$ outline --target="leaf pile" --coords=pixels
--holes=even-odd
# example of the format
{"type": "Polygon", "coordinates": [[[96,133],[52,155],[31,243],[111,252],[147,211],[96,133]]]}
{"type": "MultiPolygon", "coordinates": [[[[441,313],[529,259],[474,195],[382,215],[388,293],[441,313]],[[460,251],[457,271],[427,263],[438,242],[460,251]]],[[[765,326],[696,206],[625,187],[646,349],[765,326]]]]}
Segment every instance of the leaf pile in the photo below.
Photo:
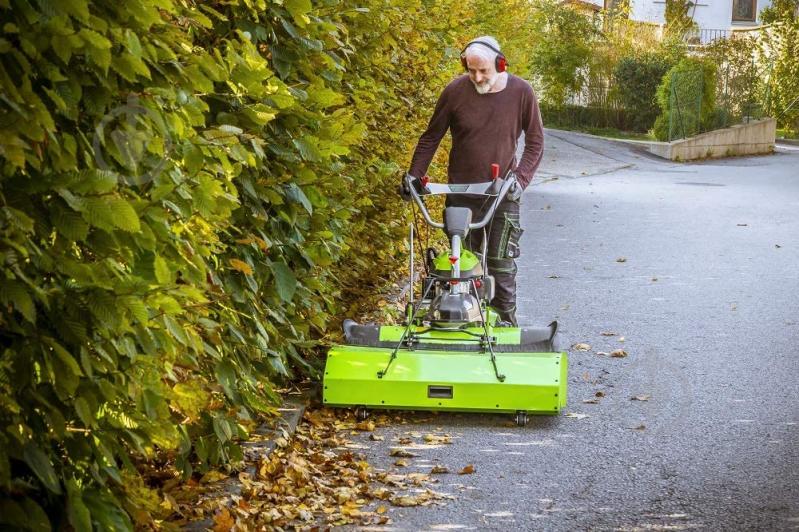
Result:
{"type": "Polygon", "coordinates": [[[435,504],[452,497],[430,489],[429,485],[435,482],[429,475],[419,473],[401,474],[376,471],[365,461],[364,457],[348,447],[349,441],[346,436],[357,424],[350,418],[340,419],[332,410],[309,411],[290,443],[258,461],[255,476],[239,474],[242,487],[240,495],[209,498],[199,503],[188,502],[183,505],[186,514],[198,518],[213,516],[216,531],[226,531],[237,525],[240,529],[261,527],[282,528],[354,524],[362,526],[390,524],[388,506],[408,507],[435,504]]]}

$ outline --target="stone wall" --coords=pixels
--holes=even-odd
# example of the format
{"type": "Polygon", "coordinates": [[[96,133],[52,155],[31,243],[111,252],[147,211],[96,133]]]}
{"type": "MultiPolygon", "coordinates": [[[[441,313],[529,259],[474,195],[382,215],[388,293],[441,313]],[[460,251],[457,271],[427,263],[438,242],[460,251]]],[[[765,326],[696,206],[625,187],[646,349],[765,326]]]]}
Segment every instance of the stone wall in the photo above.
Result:
{"type": "Polygon", "coordinates": [[[709,158],[772,153],[774,149],[776,134],[776,120],[772,118],[768,118],[713,131],[692,137],[671,142],[655,142],[649,144],[648,150],[658,156],[677,161],[684,161],[709,158]]]}

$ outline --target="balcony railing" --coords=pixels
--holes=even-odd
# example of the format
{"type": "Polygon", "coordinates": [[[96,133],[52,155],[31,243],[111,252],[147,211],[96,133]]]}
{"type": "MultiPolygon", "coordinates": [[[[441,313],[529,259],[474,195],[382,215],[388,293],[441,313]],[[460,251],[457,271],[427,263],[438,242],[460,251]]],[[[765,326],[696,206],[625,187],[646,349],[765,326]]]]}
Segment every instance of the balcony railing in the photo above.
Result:
{"type": "Polygon", "coordinates": [[[717,40],[726,39],[733,37],[733,31],[728,29],[704,29],[694,28],[687,31],[684,37],[685,42],[690,45],[707,45],[712,43],[717,40]]]}

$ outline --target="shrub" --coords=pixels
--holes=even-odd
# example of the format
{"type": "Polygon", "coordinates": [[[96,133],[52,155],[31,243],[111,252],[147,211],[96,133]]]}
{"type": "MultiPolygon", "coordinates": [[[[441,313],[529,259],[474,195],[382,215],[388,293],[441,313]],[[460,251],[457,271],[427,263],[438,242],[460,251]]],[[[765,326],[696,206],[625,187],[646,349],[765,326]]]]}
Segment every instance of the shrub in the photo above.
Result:
{"type": "Polygon", "coordinates": [[[631,122],[632,129],[636,131],[645,132],[652,128],[655,120],[660,111],[656,99],[657,90],[664,76],[672,65],[662,56],[654,54],[646,54],[635,57],[627,57],[620,60],[614,71],[614,80],[616,84],[616,89],[623,106],[632,117],[631,122]]]}
{"type": "Polygon", "coordinates": [[[592,52],[592,44],[599,34],[595,22],[567,5],[553,0],[539,0],[535,5],[533,22],[536,32],[531,36],[532,58],[532,72],[541,82],[543,99],[548,103],[556,105],[563,104],[570,93],[578,92],[584,84],[584,70],[587,66],[592,52]]]}
{"type": "Polygon", "coordinates": [[[762,62],[771,66],[767,83],[768,96],[767,101],[770,115],[776,117],[779,125],[799,132],[799,59],[799,2],[795,0],[775,0],[770,7],[763,10],[762,15],[763,22],[769,26],[763,30],[761,44],[758,51],[762,62]]]}
{"type": "Polygon", "coordinates": [[[716,68],[714,64],[700,58],[688,57],[680,61],[666,73],[657,91],[657,99],[662,112],[655,121],[654,134],[658,140],[669,140],[691,136],[709,128],[715,107],[716,68]]]}
{"type": "Polygon", "coordinates": [[[236,442],[271,411],[275,398],[270,385],[296,367],[312,372],[307,354],[337,318],[342,281],[375,276],[374,257],[395,252],[399,203],[384,184],[424,125],[424,113],[435,96],[428,87],[457,67],[455,60],[440,66],[465,14],[456,2],[354,0],[314,5],[308,0],[246,0],[215,3],[169,0],[0,2],[4,30],[0,45],[3,122],[0,126],[0,261],[4,267],[0,283],[0,524],[13,528],[123,529],[148,524],[154,504],[134,465],[144,459],[185,474],[242,459],[236,442]]]}

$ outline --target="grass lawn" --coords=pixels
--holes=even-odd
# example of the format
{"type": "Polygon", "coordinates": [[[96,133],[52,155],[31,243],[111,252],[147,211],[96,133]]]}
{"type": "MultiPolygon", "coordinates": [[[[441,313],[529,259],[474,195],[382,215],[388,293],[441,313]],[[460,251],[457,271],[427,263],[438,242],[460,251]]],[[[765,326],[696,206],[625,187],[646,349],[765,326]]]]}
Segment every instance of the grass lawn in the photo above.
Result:
{"type": "Polygon", "coordinates": [[[641,140],[652,141],[656,140],[653,135],[646,133],[623,131],[613,128],[605,128],[585,126],[551,125],[545,124],[546,127],[551,127],[559,129],[582,132],[603,137],[630,140],[641,140]]]}

